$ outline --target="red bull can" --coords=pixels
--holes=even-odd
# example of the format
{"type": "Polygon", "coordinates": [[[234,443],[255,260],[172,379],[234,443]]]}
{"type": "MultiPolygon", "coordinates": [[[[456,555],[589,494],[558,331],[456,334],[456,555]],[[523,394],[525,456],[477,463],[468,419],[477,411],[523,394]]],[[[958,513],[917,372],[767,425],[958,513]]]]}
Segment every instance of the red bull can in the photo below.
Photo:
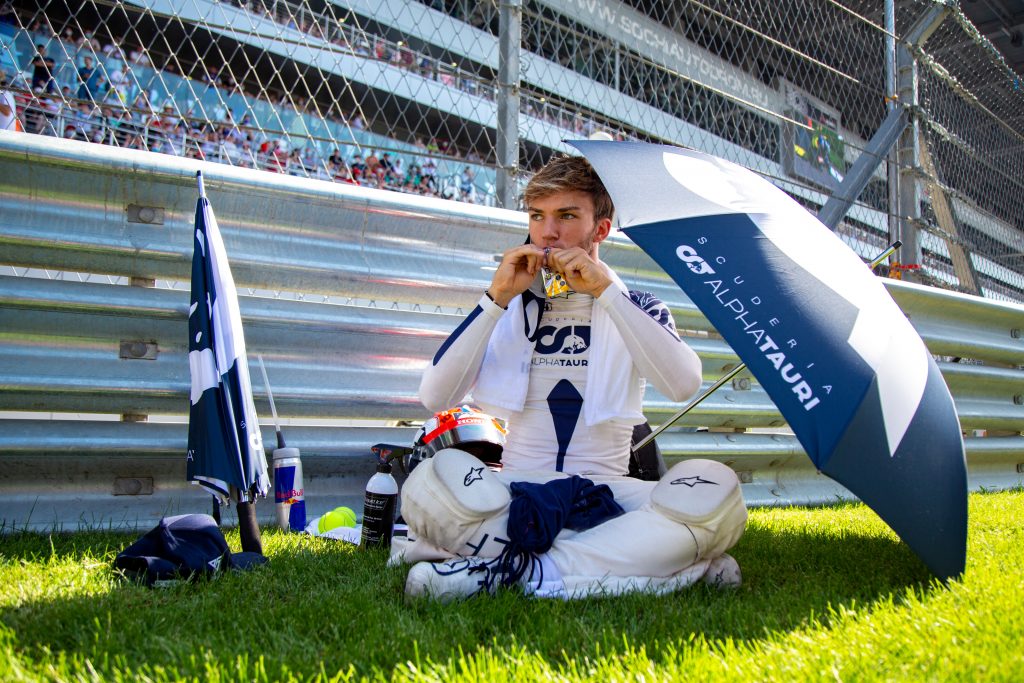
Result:
{"type": "Polygon", "coordinates": [[[282,529],[301,532],[305,529],[306,523],[302,467],[298,448],[284,447],[273,450],[273,466],[276,516],[278,524],[282,529]]]}

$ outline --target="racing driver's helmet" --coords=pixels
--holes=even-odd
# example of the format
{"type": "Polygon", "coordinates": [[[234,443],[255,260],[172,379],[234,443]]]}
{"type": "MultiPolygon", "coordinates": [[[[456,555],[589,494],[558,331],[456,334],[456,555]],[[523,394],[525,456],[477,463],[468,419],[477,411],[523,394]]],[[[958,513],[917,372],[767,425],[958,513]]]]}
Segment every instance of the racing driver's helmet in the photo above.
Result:
{"type": "Polygon", "coordinates": [[[407,470],[411,471],[419,462],[446,448],[454,448],[465,451],[475,456],[485,463],[495,466],[500,463],[507,432],[501,423],[494,417],[468,405],[463,405],[436,414],[424,423],[413,446],[413,451],[409,458],[407,470]]]}

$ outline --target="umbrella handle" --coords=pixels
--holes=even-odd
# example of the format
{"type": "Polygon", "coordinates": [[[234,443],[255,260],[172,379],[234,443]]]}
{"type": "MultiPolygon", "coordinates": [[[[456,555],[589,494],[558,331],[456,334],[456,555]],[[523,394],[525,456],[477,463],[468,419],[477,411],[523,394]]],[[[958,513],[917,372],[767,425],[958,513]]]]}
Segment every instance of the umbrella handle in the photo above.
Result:
{"type": "MultiPolygon", "coordinates": [[[[667,428],[699,404],[725,383],[747,367],[745,363],[741,363],[718,380],[703,393],[637,443],[631,446],[631,451],[635,453],[645,446],[667,428]]],[[[901,241],[897,240],[870,262],[870,268],[872,269],[903,245],[901,241]]]]}

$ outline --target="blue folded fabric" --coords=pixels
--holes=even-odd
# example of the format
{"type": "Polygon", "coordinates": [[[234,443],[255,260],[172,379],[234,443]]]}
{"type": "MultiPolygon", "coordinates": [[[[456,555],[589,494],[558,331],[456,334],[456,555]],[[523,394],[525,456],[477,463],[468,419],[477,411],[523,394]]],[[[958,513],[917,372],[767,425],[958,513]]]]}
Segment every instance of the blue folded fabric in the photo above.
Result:
{"type": "Polygon", "coordinates": [[[612,490],[605,484],[597,485],[589,479],[575,475],[542,483],[514,482],[509,486],[512,498],[507,529],[509,541],[500,559],[504,585],[513,585],[521,578],[529,564],[529,555],[549,551],[558,533],[565,528],[578,531],[589,529],[624,513],[623,508],[615,501],[612,490]]]}
{"type": "Polygon", "coordinates": [[[128,576],[150,585],[163,580],[193,578],[205,575],[214,575],[227,569],[247,569],[267,562],[267,558],[261,554],[251,552],[231,553],[228,545],[216,522],[209,514],[187,514],[160,519],[158,525],[117,555],[114,561],[114,567],[121,570],[128,576]]]}

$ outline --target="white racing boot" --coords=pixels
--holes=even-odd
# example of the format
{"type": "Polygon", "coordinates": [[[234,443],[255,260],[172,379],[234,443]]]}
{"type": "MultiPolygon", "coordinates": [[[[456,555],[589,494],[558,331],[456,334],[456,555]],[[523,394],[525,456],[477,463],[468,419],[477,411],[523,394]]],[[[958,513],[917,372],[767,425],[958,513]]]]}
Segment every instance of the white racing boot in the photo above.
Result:
{"type": "Polygon", "coordinates": [[[738,588],[742,582],[742,575],[737,561],[731,555],[723,553],[711,561],[702,579],[704,583],[720,589],[738,588]]]}
{"type": "MultiPolygon", "coordinates": [[[[445,603],[482,594],[494,594],[503,584],[507,574],[503,567],[501,558],[466,557],[439,562],[418,562],[411,567],[407,577],[405,592],[407,599],[429,598],[445,603]]],[[[562,585],[557,569],[545,555],[535,556],[531,554],[523,557],[521,561],[526,563],[522,575],[515,583],[527,594],[536,594],[542,597],[562,597],[562,585]]]]}

